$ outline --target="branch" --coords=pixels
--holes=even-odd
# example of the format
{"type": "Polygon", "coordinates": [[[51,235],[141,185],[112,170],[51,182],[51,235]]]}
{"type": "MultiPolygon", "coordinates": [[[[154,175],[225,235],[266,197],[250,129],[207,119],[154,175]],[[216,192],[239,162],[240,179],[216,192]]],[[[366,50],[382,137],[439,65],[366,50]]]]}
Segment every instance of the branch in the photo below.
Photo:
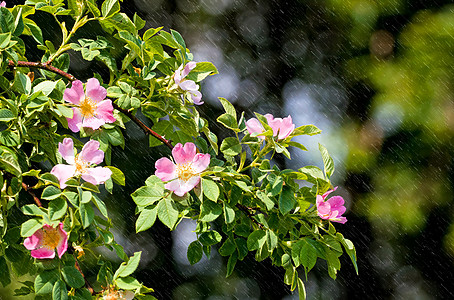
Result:
{"type": "Polygon", "coordinates": [[[84,279],[85,280],[85,284],[87,288],[92,295],[94,294],[94,289],[93,289],[88,281],[85,276],[81,269],[76,256],[74,252],[73,251],[73,255],[75,259],[75,266],[76,268],[80,273],[84,279]]]}
{"type": "Polygon", "coordinates": [[[42,207],[42,205],[39,198],[32,192],[34,191],[31,191],[29,186],[26,183],[22,182],[22,186],[24,190],[28,192],[33,198],[38,207],[42,207]]]}
{"type": "Polygon", "coordinates": [[[8,65],[10,68],[19,67],[35,68],[42,69],[58,74],[63,77],[71,81],[75,81],[76,79],[74,76],[67,73],[47,63],[35,62],[17,61],[17,63],[12,62],[14,61],[9,60],[8,65]]]}
{"type": "Polygon", "coordinates": [[[244,205],[237,203],[236,206],[238,208],[246,214],[252,221],[258,225],[260,229],[263,229],[263,225],[255,219],[253,218],[254,216],[253,209],[244,205]]]}
{"type": "MultiPolygon", "coordinates": [[[[16,63],[10,60],[9,61],[8,66],[11,68],[18,67],[22,67],[43,69],[57,74],[67,79],[71,82],[77,80],[74,76],[63,71],[57,68],[52,66],[48,63],[17,61],[16,63]]],[[[121,108],[117,104],[113,103],[114,108],[118,110],[127,116],[143,130],[147,135],[149,134],[153,136],[159,140],[164,144],[170,149],[173,149],[171,142],[148,127],[141,121],[136,117],[129,111],[121,108]]]]}

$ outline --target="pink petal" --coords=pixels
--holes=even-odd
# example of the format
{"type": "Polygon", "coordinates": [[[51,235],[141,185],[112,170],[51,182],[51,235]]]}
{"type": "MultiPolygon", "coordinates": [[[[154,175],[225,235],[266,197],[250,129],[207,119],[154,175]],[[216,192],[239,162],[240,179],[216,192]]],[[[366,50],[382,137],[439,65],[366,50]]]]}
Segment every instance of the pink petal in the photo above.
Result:
{"type": "Polygon", "coordinates": [[[194,104],[197,105],[201,105],[205,102],[203,101],[201,101],[202,95],[200,91],[190,91],[189,93],[191,94],[191,98],[194,104]]]}
{"type": "Polygon", "coordinates": [[[71,131],[75,132],[79,132],[81,127],[82,127],[82,121],[83,119],[80,110],[77,108],[72,108],[73,112],[73,117],[71,118],[67,118],[68,126],[71,131]]]}
{"type": "MultiPolygon", "coordinates": [[[[250,118],[246,123],[246,127],[248,131],[251,135],[255,133],[262,133],[264,130],[263,126],[261,124],[258,119],[254,118],[250,118]]],[[[263,139],[265,138],[262,136],[256,136],[263,139]]]]}
{"type": "Polygon", "coordinates": [[[73,104],[78,105],[85,97],[82,81],[77,80],[73,82],[71,88],[69,88],[65,89],[63,97],[64,100],[73,104]]]}
{"type": "Polygon", "coordinates": [[[68,237],[67,233],[63,228],[63,223],[59,223],[59,226],[57,227],[57,231],[60,236],[60,238],[59,242],[57,246],[57,253],[60,259],[67,250],[68,246],[68,237]]]}
{"type": "Polygon", "coordinates": [[[105,123],[112,123],[116,121],[115,117],[113,115],[113,108],[111,100],[104,100],[99,103],[96,109],[95,114],[97,117],[105,121],[105,123]]]}
{"type": "Polygon", "coordinates": [[[323,199],[325,199],[328,195],[337,190],[338,187],[337,186],[333,189],[329,190],[322,195],[323,199]]]}
{"type": "Polygon", "coordinates": [[[135,293],[131,291],[124,291],[122,297],[126,300],[133,300],[133,299],[135,295],[135,293]]]}
{"type": "Polygon", "coordinates": [[[337,222],[343,224],[345,224],[347,221],[346,217],[338,217],[337,220],[333,220],[331,221],[337,222]]]}
{"type": "Polygon", "coordinates": [[[192,168],[198,173],[202,172],[209,166],[210,162],[210,154],[206,154],[198,153],[193,159],[192,164],[192,168]]]}
{"type": "Polygon", "coordinates": [[[344,205],[344,199],[340,196],[334,196],[327,200],[327,201],[331,206],[334,209],[336,209],[344,205]]]}
{"type": "Polygon", "coordinates": [[[185,80],[181,82],[180,81],[179,86],[180,88],[185,91],[193,91],[198,90],[198,86],[194,81],[190,80],[185,80]]]}
{"type": "Polygon", "coordinates": [[[172,76],[175,83],[176,84],[178,85],[181,81],[182,79],[181,75],[181,71],[183,67],[181,65],[175,72],[173,76],[172,76]]]}
{"type": "Polygon", "coordinates": [[[86,86],[86,93],[87,97],[97,103],[105,99],[107,95],[106,89],[100,85],[99,81],[95,78],[92,78],[87,81],[86,86]]]}
{"type": "Polygon", "coordinates": [[[283,119],[280,124],[279,131],[278,139],[281,140],[286,138],[287,137],[292,133],[295,128],[295,126],[292,122],[292,120],[291,116],[287,116],[289,117],[283,119]]]}
{"type": "Polygon", "coordinates": [[[41,246],[42,240],[43,231],[40,229],[36,231],[32,236],[28,237],[24,240],[24,244],[25,248],[29,250],[33,250],[41,246]]]}
{"type": "Polygon", "coordinates": [[[31,251],[31,256],[38,259],[51,259],[55,257],[55,253],[54,249],[50,249],[46,247],[41,247],[43,248],[36,249],[31,251]]]}
{"type": "Polygon", "coordinates": [[[185,195],[188,192],[194,188],[200,181],[200,177],[199,176],[195,176],[186,181],[180,180],[179,179],[171,181],[165,185],[165,188],[173,192],[180,197],[185,195]]]}
{"type": "Polygon", "coordinates": [[[95,185],[101,184],[103,183],[111,177],[112,173],[112,172],[109,168],[103,167],[96,167],[94,168],[88,168],[86,173],[82,174],[82,179],[95,185]]]}
{"type": "Polygon", "coordinates": [[[269,125],[270,123],[270,122],[274,120],[274,116],[273,115],[268,113],[269,114],[265,114],[264,117],[267,119],[268,123],[269,125]]]}
{"type": "Polygon", "coordinates": [[[324,197],[319,195],[317,195],[316,198],[316,204],[318,208],[319,204],[324,202],[324,197]]]}
{"type": "Polygon", "coordinates": [[[74,164],[75,158],[73,140],[70,138],[64,138],[62,143],[59,143],[58,148],[59,153],[60,153],[65,161],[69,164],[74,164]]]}
{"type": "Polygon", "coordinates": [[[191,70],[195,68],[197,63],[193,61],[189,62],[188,62],[181,73],[182,78],[184,78],[189,74],[191,70]]]}
{"type": "Polygon", "coordinates": [[[155,169],[156,167],[155,175],[165,182],[176,178],[175,171],[175,164],[169,159],[165,157],[158,159],[155,163],[155,169]]]}
{"type": "Polygon", "coordinates": [[[0,3],[0,7],[6,7],[6,3],[7,2],[3,1],[0,3]]]}
{"type": "Polygon", "coordinates": [[[101,150],[99,150],[100,143],[95,140],[91,140],[84,145],[80,154],[80,159],[81,159],[92,164],[99,164],[103,161],[104,157],[104,152],[101,150]]]}
{"type": "Polygon", "coordinates": [[[179,143],[173,148],[172,153],[174,159],[177,164],[184,164],[192,161],[194,157],[196,154],[196,148],[194,143],[189,142],[184,145],[183,147],[181,143],[179,143]]]}
{"type": "Polygon", "coordinates": [[[52,169],[50,173],[57,177],[58,181],[59,180],[61,190],[62,188],[63,190],[66,186],[65,182],[69,179],[75,175],[76,169],[75,165],[71,165],[57,164],[52,169]]]}
{"type": "Polygon", "coordinates": [[[96,130],[106,123],[103,119],[100,119],[96,117],[91,117],[93,118],[84,118],[84,119],[82,123],[82,127],[86,127],[96,130]]]}

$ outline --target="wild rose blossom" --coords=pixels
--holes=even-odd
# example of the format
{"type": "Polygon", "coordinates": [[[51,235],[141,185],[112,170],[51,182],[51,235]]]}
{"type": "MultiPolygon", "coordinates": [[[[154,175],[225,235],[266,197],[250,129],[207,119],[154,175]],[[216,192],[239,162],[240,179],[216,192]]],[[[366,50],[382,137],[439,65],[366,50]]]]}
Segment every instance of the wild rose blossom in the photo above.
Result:
{"type": "MultiPolygon", "coordinates": [[[[295,126],[292,121],[291,115],[285,118],[276,118],[271,114],[267,114],[263,116],[267,119],[268,125],[273,129],[273,136],[277,137],[279,141],[288,137],[292,133],[295,128],[295,126]]],[[[265,131],[262,125],[259,120],[255,118],[250,118],[246,123],[246,128],[250,134],[257,133],[261,133],[265,131]]],[[[263,139],[266,137],[258,135],[259,138],[263,139]]]]}
{"type": "Polygon", "coordinates": [[[63,223],[59,223],[59,225],[55,228],[51,226],[46,224],[40,229],[35,232],[32,236],[28,237],[24,240],[24,245],[26,249],[31,250],[31,256],[38,259],[51,259],[55,257],[55,248],[57,251],[58,257],[61,258],[63,254],[67,251],[68,243],[68,237],[67,233],[63,228],[63,223]]]}
{"type": "Polygon", "coordinates": [[[126,291],[111,289],[107,289],[103,294],[102,300],[131,300],[134,298],[135,294],[134,292],[130,291],[126,291]]]}
{"type": "Polygon", "coordinates": [[[87,81],[85,88],[85,94],[84,91],[82,81],[77,80],[73,82],[71,88],[65,89],[63,97],[64,100],[75,105],[77,107],[73,107],[73,118],[67,118],[69,128],[74,132],[79,132],[81,127],[88,127],[94,130],[97,129],[106,123],[112,123],[116,121],[113,115],[113,108],[111,100],[105,100],[107,93],[106,89],[100,85],[99,81],[95,78],[92,78],[87,81]]]}
{"type": "Polygon", "coordinates": [[[165,157],[161,158],[155,162],[155,166],[156,168],[155,175],[163,181],[168,183],[165,184],[165,188],[172,191],[178,196],[182,196],[194,188],[200,181],[200,173],[204,171],[208,166],[210,162],[210,155],[208,154],[196,153],[196,147],[194,143],[188,142],[183,146],[180,142],[175,146],[172,151],[174,162],[165,157]]]}
{"type": "Polygon", "coordinates": [[[7,2],[3,1],[0,3],[0,7],[6,7],[6,3],[7,2]]]}
{"type": "Polygon", "coordinates": [[[58,178],[60,185],[62,189],[66,187],[65,182],[70,178],[76,176],[81,176],[86,181],[95,185],[102,184],[111,177],[112,172],[109,168],[103,167],[89,167],[93,164],[100,164],[104,158],[104,152],[99,149],[99,141],[91,140],[84,145],[80,153],[75,155],[75,151],[72,138],[64,138],[63,143],[59,143],[58,150],[62,157],[69,164],[58,164],[54,166],[50,173],[54,175],[58,178]]]}
{"type": "Polygon", "coordinates": [[[328,195],[337,189],[337,187],[332,190],[328,191],[322,195],[317,195],[316,200],[317,212],[320,218],[327,220],[344,224],[348,220],[344,217],[341,215],[346,211],[346,207],[344,205],[344,199],[340,196],[334,196],[326,201],[325,200],[328,195]]]}
{"type": "Polygon", "coordinates": [[[199,105],[203,104],[205,102],[201,101],[202,95],[199,90],[199,86],[193,80],[189,80],[185,78],[190,72],[190,71],[196,67],[196,62],[193,61],[186,64],[184,68],[181,66],[177,69],[172,77],[175,83],[181,90],[189,92],[192,100],[194,104],[199,105]]]}

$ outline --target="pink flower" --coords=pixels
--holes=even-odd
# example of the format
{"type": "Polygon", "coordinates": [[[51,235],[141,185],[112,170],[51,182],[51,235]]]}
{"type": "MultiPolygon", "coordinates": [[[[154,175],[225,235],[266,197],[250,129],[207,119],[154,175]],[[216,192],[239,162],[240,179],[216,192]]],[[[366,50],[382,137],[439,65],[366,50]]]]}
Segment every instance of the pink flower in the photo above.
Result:
{"type": "Polygon", "coordinates": [[[77,107],[73,107],[73,118],[67,118],[69,128],[74,132],[79,132],[81,127],[88,127],[95,130],[106,123],[112,123],[117,120],[113,117],[113,108],[111,100],[105,100],[107,93],[105,88],[100,85],[99,81],[95,78],[91,78],[86,82],[85,94],[84,91],[82,81],[77,80],[73,82],[71,88],[65,89],[63,97],[64,100],[75,105],[77,107]]]}
{"type": "Polygon", "coordinates": [[[75,151],[72,139],[68,138],[64,138],[63,143],[59,143],[58,151],[62,155],[63,159],[69,164],[58,164],[54,166],[50,173],[54,175],[58,178],[60,185],[62,189],[66,187],[65,181],[74,176],[81,176],[86,181],[95,185],[102,184],[111,177],[112,172],[109,168],[103,167],[90,167],[91,164],[98,164],[102,162],[104,158],[104,152],[99,149],[99,141],[91,140],[84,145],[81,152],[75,155],[75,151]]]}
{"type": "Polygon", "coordinates": [[[6,7],[6,3],[7,2],[3,1],[0,3],[0,7],[6,7]]]}
{"type": "Polygon", "coordinates": [[[324,201],[327,196],[338,188],[337,187],[332,190],[328,191],[322,195],[317,195],[316,200],[317,211],[320,218],[327,220],[344,224],[348,220],[344,217],[341,216],[346,210],[344,203],[344,199],[340,196],[334,196],[326,201],[324,201]]]}
{"type": "Polygon", "coordinates": [[[51,259],[55,257],[55,248],[60,259],[66,251],[68,246],[68,237],[67,233],[63,228],[63,223],[59,223],[59,224],[55,229],[51,226],[46,224],[40,229],[35,232],[32,236],[28,237],[24,240],[24,245],[26,249],[31,250],[31,256],[35,258],[42,259],[51,259]]]}
{"type": "Polygon", "coordinates": [[[155,162],[155,166],[156,168],[155,175],[165,182],[169,182],[165,184],[165,188],[172,191],[178,196],[182,196],[194,188],[200,181],[200,173],[204,171],[208,166],[210,162],[210,155],[208,154],[196,153],[196,147],[193,143],[189,142],[183,146],[180,142],[175,146],[172,151],[174,162],[165,157],[161,158],[155,162]]]}
{"type": "Polygon", "coordinates": [[[183,91],[188,91],[191,96],[191,98],[194,104],[199,105],[203,104],[205,102],[201,101],[202,95],[199,90],[199,86],[192,80],[184,79],[190,72],[190,71],[196,67],[196,62],[190,62],[185,65],[185,67],[181,66],[178,68],[172,77],[176,85],[183,91]]]}
{"type": "MultiPolygon", "coordinates": [[[[273,129],[273,134],[278,140],[282,140],[288,137],[292,133],[296,126],[292,123],[292,119],[290,115],[285,118],[274,118],[274,116],[270,114],[263,115],[267,119],[268,125],[273,129]]],[[[262,125],[259,120],[255,118],[250,118],[246,123],[246,128],[250,134],[257,133],[261,133],[265,131],[262,125]]],[[[259,138],[263,139],[266,137],[258,135],[259,138]]]]}

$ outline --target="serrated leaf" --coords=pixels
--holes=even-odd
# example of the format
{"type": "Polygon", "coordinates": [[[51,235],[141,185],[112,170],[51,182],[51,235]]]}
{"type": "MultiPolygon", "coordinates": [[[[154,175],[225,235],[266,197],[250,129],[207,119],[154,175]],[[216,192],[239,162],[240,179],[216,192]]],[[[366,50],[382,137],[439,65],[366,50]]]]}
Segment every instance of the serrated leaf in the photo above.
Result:
{"type": "Polygon", "coordinates": [[[61,272],[65,281],[70,287],[76,288],[80,288],[85,285],[85,280],[81,274],[75,267],[71,266],[64,266],[61,272]]]}
{"type": "Polygon", "coordinates": [[[35,279],[34,284],[34,290],[36,295],[50,294],[53,290],[53,286],[55,282],[59,279],[59,275],[57,271],[55,269],[53,270],[46,270],[38,274],[35,279]]]}
{"type": "Polygon", "coordinates": [[[217,231],[213,230],[211,231],[205,232],[200,235],[199,240],[202,245],[207,246],[211,246],[218,243],[222,240],[222,237],[217,231]]]}
{"type": "Polygon", "coordinates": [[[64,300],[68,299],[68,291],[66,287],[66,285],[61,279],[57,281],[53,287],[52,294],[52,299],[55,300],[64,300]]]}
{"type": "Polygon", "coordinates": [[[162,186],[160,185],[152,185],[148,186],[145,186],[141,187],[134,192],[131,196],[135,203],[139,206],[147,206],[152,204],[161,199],[164,195],[164,190],[162,186]]]}
{"type": "Polygon", "coordinates": [[[135,229],[136,227],[136,233],[147,230],[148,229],[153,226],[156,220],[157,214],[157,207],[152,208],[148,207],[147,207],[142,210],[136,222],[135,229]]]}
{"type": "Polygon", "coordinates": [[[187,252],[187,258],[191,265],[193,265],[200,261],[202,259],[203,253],[203,249],[201,244],[197,241],[194,241],[189,244],[187,252]]]}
{"type": "Polygon", "coordinates": [[[173,200],[168,198],[165,198],[160,201],[158,205],[158,217],[161,222],[172,230],[174,227],[178,219],[179,212],[173,200]]]}
{"type": "Polygon", "coordinates": [[[57,220],[61,218],[66,214],[67,208],[67,204],[65,199],[61,197],[49,203],[49,218],[52,220],[57,220]]]}
{"type": "Polygon", "coordinates": [[[241,152],[242,148],[241,144],[239,143],[238,139],[237,139],[233,137],[228,137],[222,141],[220,149],[223,154],[230,156],[235,156],[239,154],[241,152]]]}
{"type": "Polygon", "coordinates": [[[222,213],[222,207],[220,204],[212,202],[213,201],[204,201],[201,205],[200,215],[199,220],[203,222],[211,222],[218,218],[222,213]]]}
{"type": "Polygon", "coordinates": [[[42,223],[40,220],[36,219],[30,219],[22,224],[21,227],[21,236],[25,238],[30,236],[32,235],[38,230],[42,227],[42,223]]]}
{"type": "Polygon", "coordinates": [[[321,153],[323,159],[324,165],[324,170],[325,174],[328,179],[330,178],[334,171],[334,164],[333,160],[329,154],[327,150],[323,145],[319,144],[319,149],[321,153]]]}
{"type": "Polygon", "coordinates": [[[218,185],[213,180],[206,178],[202,178],[202,184],[203,194],[209,199],[215,202],[217,202],[218,198],[219,198],[220,192],[218,185]]]}
{"type": "Polygon", "coordinates": [[[142,252],[141,251],[139,252],[135,252],[133,256],[129,258],[128,262],[127,263],[123,262],[117,270],[114,275],[114,279],[118,278],[119,277],[126,277],[132,274],[137,268],[139,264],[142,252]]]}
{"type": "Polygon", "coordinates": [[[284,215],[288,213],[292,210],[293,210],[296,204],[296,201],[293,189],[291,187],[287,186],[282,186],[282,191],[279,196],[279,209],[283,216],[284,215]]]}
{"type": "Polygon", "coordinates": [[[129,290],[134,290],[141,287],[142,285],[134,278],[129,276],[127,277],[121,277],[116,279],[116,284],[120,289],[129,290]]]}
{"type": "Polygon", "coordinates": [[[266,232],[262,230],[256,230],[249,235],[247,241],[247,247],[249,251],[257,250],[258,249],[262,247],[266,241],[266,232]]]}

